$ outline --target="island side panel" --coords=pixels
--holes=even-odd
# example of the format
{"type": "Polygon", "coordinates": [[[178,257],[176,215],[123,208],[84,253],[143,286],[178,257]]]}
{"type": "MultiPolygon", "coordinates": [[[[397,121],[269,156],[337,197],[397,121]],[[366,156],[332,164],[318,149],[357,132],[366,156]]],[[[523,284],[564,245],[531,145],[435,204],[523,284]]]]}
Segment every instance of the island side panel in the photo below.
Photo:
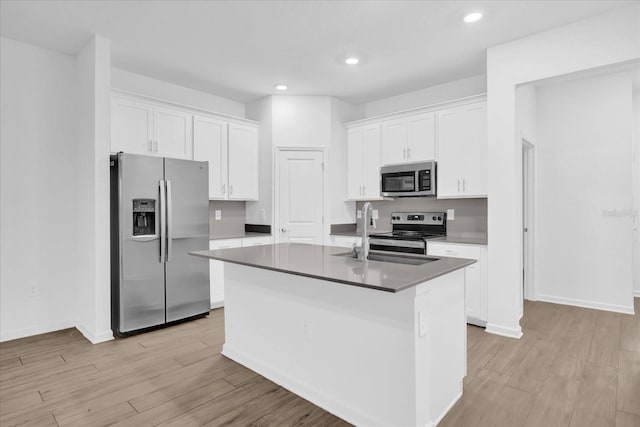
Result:
{"type": "Polygon", "coordinates": [[[466,321],[464,297],[465,270],[461,269],[416,286],[415,310],[417,329],[416,352],[416,392],[418,420],[428,420],[424,425],[437,424],[446,414],[462,395],[463,389],[463,379],[466,374],[466,321]],[[428,363],[419,363],[426,359],[428,363]]]}
{"type": "MultiPolygon", "coordinates": [[[[463,355],[434,355],[430,352],[464,348],[464,337],[458,333],[464,326],[464,278],[462,270],[446,275],[399,293],[390,293],[228,263],[225,267],[225,342],[223,354],[344,419],[358,425],[431,425],[440,414],[440,392],[450,399],[452,390],[459,390],[462,379],[459,369],[446,368],[448,380],[432,382],[433,368],[441,369],[442,360],[459,360],[463,355]],[[447,324],[443,333],[432,331],[450,314],[441,312],[442,305],[430,301],[457,291],[459,295],[452,308],[460,317],[459,328],[447,324]],[[429,333],[420,336],[418,311],[427,323],[429,333]],[[457,340],[461,342],[450,348],[446,342],[457,340]],[[448,335],[442,342],[442,334],[448,335]]],[[[458,394],[449,400],[455,402],[458,394]]]]}

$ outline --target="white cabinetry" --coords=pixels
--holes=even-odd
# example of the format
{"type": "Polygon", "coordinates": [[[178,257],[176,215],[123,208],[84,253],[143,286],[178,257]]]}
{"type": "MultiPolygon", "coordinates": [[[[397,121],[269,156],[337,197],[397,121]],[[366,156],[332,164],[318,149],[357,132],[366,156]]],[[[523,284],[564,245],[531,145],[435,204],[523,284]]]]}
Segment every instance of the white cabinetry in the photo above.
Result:
{"type": "Polygon", "coordinates": [[[166,108],[138,100],[117,96],[112,96],[111,138],[111,152],[117,152],[122,151],[128,153],[187,159],[191,159],[191,115],[183,111],[166,108]]]}
{"type": "Polygon", "coordinates": [[[194,116],[193,125],[194,129],[193,148],[195,160],[209,161],[209,198],[224,200],[257,200],[258,196],[258,125],[232,123],[211,117],[201,116],[194,116]]]}
{"type": "Polygon", "coordinates": [[[487,308],[488,310],[487,287],[486,246],[482,245],[472,245],[451,243],[435,242],[428,241],[427,244],[427,254],[430,256],[438,256],[473,259],[477,260],[477,262],[465,268],[465,301],[467,320],[468,323],[484,327],[487,322],[487,308]]]}
{"type": "Polygon", "coordinates": [[[365,200],[380,199],[380,127],[377,123],[373,125],[360,126],[348,129],[347,152],[347,162],[348,167],[347,184],[348,191],[347,196],[349,200],[365,200]]]}
{"type": "Polygon", "coordinates": [[[435,160],[435,113],[430,112],[382,122],[381,163],[384,165],[411,162],[415,162],[431,160],[435,160]]]}
{"type": "MultiPolygon", "coordinates": [[[[210,260],[210,288],[211,308],[220,307],[224,305],[224,262],[216,260],[210,260]]],[[[264,245],[273,243],[273,237],[270,235],[262,237],[253,237],[230,239],[211,240],[209,246],[210,250],[245,247],[252,246],[264,245]]]]}
{"type": "Polygon", "coordinates": [[[437,112],[438,184],[438,198],[486,197],[487,193],[487,141],[486,118],[486,102],[480,102],[443,110],[437,112]]]}
{"type": "Polygon", "coordinates": [[[258,200],[258,127],[254,125],[233,123],[230,123],[228,133],[228,200],[258,200]]]}

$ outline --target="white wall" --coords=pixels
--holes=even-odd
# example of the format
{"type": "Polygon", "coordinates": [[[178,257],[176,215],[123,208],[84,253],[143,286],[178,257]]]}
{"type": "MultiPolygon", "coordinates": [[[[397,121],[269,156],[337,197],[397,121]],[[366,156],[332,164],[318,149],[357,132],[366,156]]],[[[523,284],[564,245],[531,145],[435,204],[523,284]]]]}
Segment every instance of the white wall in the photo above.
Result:
{"type": "Polygon", "coordinates": [[[363,105],[364,112],[364,117],[369,117],[391,113],[451,101],[458,99],[482,94],[486,93],[486,75],[479,75],[450,82],[378,100],[367,103],[363,105]]]}
{"type": "Polygon", "coordinates": [[[112,72],[112,88],[125,91],[186,106],[225,114],[240,117],[245,117],[245,107],[242,103],[215,95],[188,88],[127,71],[113,67],[112,72]]]}
{"type": "Polygon", "coordinates": [[[74,154],[79,167],[77,187],[79,202],[77,206],[78,213],[79,253],[76,267],[79,274],[77,297],[77,314],[76,327],[92,344],[113,339],[110,318],[110,199],[109,161],[110,149],[110,105],[111,93],[110,74],[111,70],[110,41],[95,35],[79,53],[77,59],[78,103],[78,145],[74,154]]]}
{"type": "Polygon", "coordinates": [[[536,194],[535,259],[536,295],[538,300],[626,312],[633,312],[632,287],[632,170],[632,126],[631,121],[632,95],[631,76],[627,73],[579,79],[575,81],[543,85],[537,89],[537,125],[538,137],[535,149],[536,175],[536,194]]]}
{"type": "Polygon", "coordinates": [[[346,202],[346,131],[342,123],[355,119],[358,115],[358,109],[350,104],[328,96],[270,96],[247,105],[247,118],[261,121],[260,150],[260,202],[247,202],[246,209],[247,223],[273,225],[272,182],[274,147],[315,147],[326,148],[327,154],[325,169],[328,184],[325,196],[329,215],[325,225],[327,232],[331,223],[349,223],[354,222],[355,211],[353,202],[346,202]],[[266,220],[262,220],[262,210],[266,211],[266,220]]]}
{"type": "Polygon", "coordinates": [[[80,202],[75,186],[80,174],[73,154],[77,151],[76,63],[73,57],[0,37],[0,235],[0,341],[42,333],[74,326],[76,291],[78,284],[78,262],[80,237],[77,225],[79,214],[77,207],[80,202]],[[31,286],[38,287],[38,295],[29,296],[31,286]]]}
{"type": "Polygon", "coordinates": [[[246,202],[246,223],[252,224],[273,225],[273,208],[272,204],[273,194],[273,180],[272,176],[273,170],[273,132],[272,128],[273,118],[272,97],[268,96],[257,100],[251,103],[246,105],[246,112],[247,118],[261,122],[259,138],[259,200],[246,202]]]}
{"type": "Polygon", "coordinates": [[[546,78],[640,59],[640,27],[638,21],[640,14],[640,6],[634,5],[625,8],[488,49],[487,54],[488,138],[489,167],[488,182],[489,186],[488,225],[490,246],[488,250],[489,296],[489,317],[487,327],[488,332],[519,338],[522,334],[519,322],[520,290],[522,286],[522,208],[521,143],[516,134],[515,111],[515,89],[517,85],[546,78]]]}

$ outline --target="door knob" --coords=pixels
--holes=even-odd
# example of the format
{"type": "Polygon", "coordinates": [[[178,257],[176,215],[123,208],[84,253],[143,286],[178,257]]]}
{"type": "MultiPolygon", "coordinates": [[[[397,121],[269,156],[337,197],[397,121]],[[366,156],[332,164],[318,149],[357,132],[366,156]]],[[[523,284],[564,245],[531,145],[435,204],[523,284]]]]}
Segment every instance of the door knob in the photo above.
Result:
{"type": "Polygon", "coordinates": [[[281,227],[281,232],[283,232],[283,233],[288,231],[288,229],[287,229],[283,227],[282,229],[281,227]]]}

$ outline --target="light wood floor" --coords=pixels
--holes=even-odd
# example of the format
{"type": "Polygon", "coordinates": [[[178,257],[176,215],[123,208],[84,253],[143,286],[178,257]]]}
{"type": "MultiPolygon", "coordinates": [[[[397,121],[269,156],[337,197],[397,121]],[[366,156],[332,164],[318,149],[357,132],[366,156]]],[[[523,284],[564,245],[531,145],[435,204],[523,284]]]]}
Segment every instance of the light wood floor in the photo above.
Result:
{"type": "MultiPolygon", "coordinates": [[[[219,354],[224,338],[223,313],[222,309],[212,311],[209,317],[145,334],[91,346],[75,328],[0,344],[0,425],[85,426],[119,425],[132,426],[161,425],[344,426],[348,424],[219,354]]],[[[525,334],[519,341],[484,333],[482,328],[468,326],[468,371],[463,396],[442,422],[442,426],[640,426],[640,315],[630,316],[550,304],[526,302],[522,324],[525,334]]],[[[636,298],[636,313],[640,313],[640,300],[636,298]]]]}

